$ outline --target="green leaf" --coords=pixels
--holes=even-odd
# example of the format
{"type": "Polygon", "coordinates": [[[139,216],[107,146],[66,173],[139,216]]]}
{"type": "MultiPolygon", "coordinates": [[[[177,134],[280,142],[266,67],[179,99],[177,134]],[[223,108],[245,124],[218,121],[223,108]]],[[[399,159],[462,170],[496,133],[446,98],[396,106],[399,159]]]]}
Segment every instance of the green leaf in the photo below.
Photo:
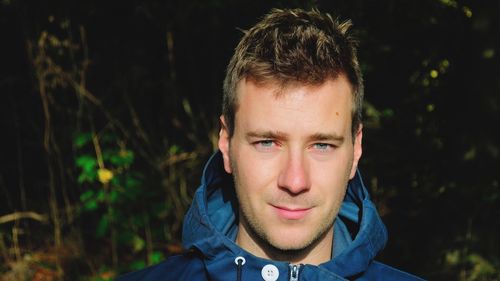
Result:
{"type": "Polygon", "coordinates": [[[182,150],[181,149],[178,145],[173,145],[171,146],[170,146],[169,150],[169,154],[173,155],[178,153],[182,150]]]}
{"type": "Polygon", "coordinates": [[[96,232],[97,237],[103,237],[106,233],[108,229],[109,221],[107,217],[108,216],[102,216],[98,224],[96,232]]]}
{"type": "Polygon", "coordinates": [[[151,263],[152,264],[156,264],[160,262],[164,259],[164,255],[160,252],[159,251],[155,251],[150,254],[149,259],[151,263]]]}
{"type": "Polygon", "coordinates": [[[94,157],[87,155],[82,155],[76,159],[76,163],[77,167],[79,167],[85,172],[89,172],[95,170],[97,165],[97,161],[94,157]]]}
{"type": "Polygon", "coordinates": [[[139,261],[135,261],[131,263],[130,267],[132,267],[129,269],[134,270],[138,270],[143,269],[146,265],[144,261],[140,260],[139,261]]]}
{"type": "Polygon", "coordinates": [[[187,99],[183,99],[182,103],[184,110],[187,114],[188,116],[192,116],[193,115],[192,112],[191,106],[188,100],[187,99]]]}
{"type": "Polygon", "coordinates": [[[145,241],[140,236],[136,235],[133,240],[132,243],[133,249],[136,253],[142,250],[145,246],[145,241]]]}
{"type": "Polygon", "coordinates": [[[84,146],[92,140],[92,136],[91,133],[80,133],[75,136],[73,141],[74,145],[78,148],[82,148],[84,146]]]}
{"type": "Polygon", "coordinates": [[[98,191],[96,198],[99,202],[104,202],[106,198],[106,194],[104,190],[102,190],[102,189],[98,191]]]}
{"type": "Polygon", "coordinates": [[[81,184],[85,182],[87,182],[91,183],[95,182],[97,176],[97,172],[96,170],[92,170],[92,171],[85,172],[85,171],[80,174],[77,180],[78,183],[81,184]]]}
{"type": "Polygon", "coordinates": [[[141,184],[141,182],[137,179],[131,176],[127,176],[125,180],[125,188],[127,189],[139,187],[141,184]]]}
{"type": "Polygon", "coordinates": [[[86,174],[83,173],[79,175],[77,179],[77,181],[80,185],[81,184],[87,181],[87,177],[86,174]]]}
{"type": "Polygon", "coordinates": [[[118,197],[119,193],[115,190],[112,190],[110,193],[110,201],[111,203],[115,203],[118,199],[118,197]]]}
{"type": "Polygon", "coordinates": [[[86,191],[80,195],[80,201],[83,202],[87,201],[88,200],[92,197],[93,197],[94,193],[94,191],[92,190],[88,190],[86,191]]]}
{"type": "Polygon", "coordinates": [[[134,160],[134,155],[133,151],[129,150],[121,150],[116,154],[112,155],[110,159],[111,163],[112,163],[117,166],[121,167],[122,166],[128,166],[132,164],[134,160]]]}
{"type": "Polygon", "coordinates": [[[116,176],[112,178],[110,183],[111,183],[112,186],[120,186],[121,184],[121,178],[120,176],[116,176]]]}
{"type": "Polygon", "coordinates": [[[97,201],[94,199],[92,200],[90,200],[86,202],[85,201],[84,208],[86,211],[91,211],[97,209],[98,207],[97,201]]]}
{"type": "Polygon", "coordinates": [[[387,117],[385,118],[390,118],[394,116],[394,111],[392,109],[388,108],[382,111],[382,116],[387,117]]]}

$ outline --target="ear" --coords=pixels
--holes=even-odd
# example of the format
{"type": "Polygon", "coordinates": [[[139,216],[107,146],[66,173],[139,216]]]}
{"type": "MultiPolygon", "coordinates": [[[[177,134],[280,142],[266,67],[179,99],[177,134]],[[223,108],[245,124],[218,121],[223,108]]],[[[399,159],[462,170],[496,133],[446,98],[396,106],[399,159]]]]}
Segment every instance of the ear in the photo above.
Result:
{"type": "Polygon", "coordinates": [[[360,124],[355,136],[353,152],[353,160],[350,175],[350,179],[351,179],[355,176],[359,160],[361,158],[362,152],[362,124],[360,124]]]}
{"type": "Polygon", "coordinates": [[[223,156],[224,168],[227,173],[232,173],[231,163],[229,153],[229,148],[230,140],[229,131],[228,131],[224,117],[221,114],[220,118],[221,128],[219,134],[218,147],[220,151],[221,151],[223,156]]]}

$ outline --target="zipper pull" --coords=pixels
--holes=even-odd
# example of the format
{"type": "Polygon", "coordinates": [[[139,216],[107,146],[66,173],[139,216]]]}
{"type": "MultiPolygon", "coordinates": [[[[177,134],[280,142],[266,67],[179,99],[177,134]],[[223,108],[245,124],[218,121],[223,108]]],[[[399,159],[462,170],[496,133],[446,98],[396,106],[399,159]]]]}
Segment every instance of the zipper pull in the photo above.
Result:
{"type": "Polygon", "coordinates": [[[299,279],[299,269],[301,265],[300,264],[294,265],[291,264],[289,265],[290,269],[290,281],[298,281],[299,279]]]}

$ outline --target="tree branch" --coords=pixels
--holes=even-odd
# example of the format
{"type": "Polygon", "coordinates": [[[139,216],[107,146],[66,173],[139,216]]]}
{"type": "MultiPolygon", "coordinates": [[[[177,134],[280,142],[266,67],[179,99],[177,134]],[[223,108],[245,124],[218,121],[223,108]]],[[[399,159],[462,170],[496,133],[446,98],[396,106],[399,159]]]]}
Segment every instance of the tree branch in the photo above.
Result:
{"type": "Polygon", "coordinates": [[[27,211],[29,212],[17,212],[1,216],[0,217],[0,224],[1,224],[21,219],[32,219],[40,222],[45,223],[49,220],[48,219],[46,215],[39,214],[35,212],[27,211]]]}

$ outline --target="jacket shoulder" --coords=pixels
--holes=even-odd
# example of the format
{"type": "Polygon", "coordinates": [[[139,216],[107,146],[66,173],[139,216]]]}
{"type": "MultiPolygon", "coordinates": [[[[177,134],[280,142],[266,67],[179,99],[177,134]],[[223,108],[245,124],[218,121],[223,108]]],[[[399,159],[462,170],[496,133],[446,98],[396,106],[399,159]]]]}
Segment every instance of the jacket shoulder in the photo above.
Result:
{"type": "Polygon", "coordinates": [[[358,280],[373,280],[396,281],[420,281],[425,280],[421,278],[406,272],[400,270],[382,263],[375,261],[373,261],[370,265],[367,270],[358,280]]]}
{"type": "Polygon", "coordinates": [[[177,280],[209,280],[203,262],[196,253],[192,252],[172,256],[168,258],[164,261],[156,265],[137,271],[126,274],[118,277],[115,281],[155,281],[160,280],[164,281],[177,280]]]}

